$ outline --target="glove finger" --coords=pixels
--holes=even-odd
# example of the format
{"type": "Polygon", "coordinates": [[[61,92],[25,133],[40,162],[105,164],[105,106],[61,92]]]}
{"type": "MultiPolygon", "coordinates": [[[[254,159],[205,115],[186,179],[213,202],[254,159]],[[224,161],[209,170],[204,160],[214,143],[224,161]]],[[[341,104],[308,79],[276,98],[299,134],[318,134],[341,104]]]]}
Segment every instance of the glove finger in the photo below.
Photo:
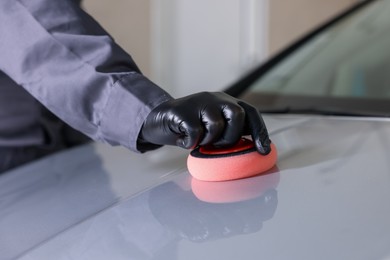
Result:
{"type": "Polygon", "coordinates": [[[249,128],[249,130],[256,148],[259,153],[265,155],[271,152],[270,144],[272,142],[270,141],[267,129],[263,120],[257,109],[250,105],[244,102],[240,101],[237,103],[244,108],[246,116],[246,123],[249,128]]]}
{"type": "Polygon", "coordinates": [[[182,121],[178,126],[178,130],[180,133],[177,139],[176,144],[178,146],[187,149],[193,149],[197,146],[198,146],[203,137],[204,133],[205,132],[201,123],[194,120],[195,121],[188,122],[190,121],[182,121]]]}
{"type": "Polygon", "coordinates": [[[215,141],[221,138],[222,133],[224,132],[225,126],[225,120],[222,114],[219,109],[207,109],[202,113],[201,118],[201,120],[203,124],[205,130],[204,133],[203,138],[200,143],[200,145],[204,145],[211,144],[215,141]]]}
{"type": "Polygon", "coordinates": [[[243,130],[245,122],[245,110],[240,106],[235,104],[233,105],[225,106],[222,112],[224,116],[226,123],[225,131],[222,136],[218,141],[213,144],[216,146],[227,146],[236,144],[240,139],[243,134],[243,130]]]}

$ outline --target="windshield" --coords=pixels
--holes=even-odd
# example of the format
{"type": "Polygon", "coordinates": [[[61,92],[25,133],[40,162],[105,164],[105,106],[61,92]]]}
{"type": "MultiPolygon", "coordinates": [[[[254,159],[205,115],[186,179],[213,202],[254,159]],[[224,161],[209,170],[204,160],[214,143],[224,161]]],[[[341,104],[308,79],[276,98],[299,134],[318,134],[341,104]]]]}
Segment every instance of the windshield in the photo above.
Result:
{"type": "Polygon", "coordinates": [[[390,0],[375,1],[323,31],[300,47],[255,81],[242,97],[266,110],[279,108],[320,110],[329,109],[340,111],[371,113],[378,115],[390,115],[390,85],[390,0]]]}

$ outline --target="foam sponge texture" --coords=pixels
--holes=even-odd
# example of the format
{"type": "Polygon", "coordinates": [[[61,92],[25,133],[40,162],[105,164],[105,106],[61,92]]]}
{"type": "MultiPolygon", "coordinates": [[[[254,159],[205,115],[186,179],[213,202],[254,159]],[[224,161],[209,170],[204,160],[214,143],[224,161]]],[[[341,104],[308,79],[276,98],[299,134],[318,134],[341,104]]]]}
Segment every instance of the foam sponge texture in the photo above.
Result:
{"type": "Polygon", "coordinates": [[[275,145],[271,142],[271,152],[267,155],[262,155],[257,152],[252,141],[243,138],[237,145],[228,149],[216,149],[201,147],[194,150],[189,154],[187,161],[187,166],[190,173],[196,179],[204,181],[225,181],[246,178],[260,174],[272,168],[276,164],[277,158],[277,153],[275,145]]]}
{"type": "Polygon", "coordinates": [[[193,193],[199,200],[210,203],[231,203],[244,201],[256,198],[264,195],[268,191],[272,189],[276,189],[280,180],[280,175],[276,168],[276,171],[271,173],[248,178],[241,179],[234,181],[215,182],[205,181],[201,181],[194,178],[191,179],[191,188],[193,193]]]}

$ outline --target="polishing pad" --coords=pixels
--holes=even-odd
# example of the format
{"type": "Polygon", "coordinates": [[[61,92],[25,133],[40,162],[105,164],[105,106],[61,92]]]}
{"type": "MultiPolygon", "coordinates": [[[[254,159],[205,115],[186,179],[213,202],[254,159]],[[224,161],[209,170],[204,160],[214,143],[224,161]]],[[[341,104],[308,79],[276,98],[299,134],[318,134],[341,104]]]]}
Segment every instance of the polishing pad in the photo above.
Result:
{"type": "Polygon", "coordinates": [[[248,139],[242,138],[238,144],[232,147],[226,148],[200,147],[192,151],[188,157],[187,162],[188,169],[191,175],[198,180],[207,181],[225,181],[246,178],[260,174],[270,169],[275,165],[277,158],[277,153],[276,148],[271,142],[271,152],[267,155],[262,155],[257,152],[252,141],[248,139]]]}
{"type": "Polygon", "coordinates": [[[229,203],[240,202],[260,197],[264,195],[268,191],[277,188],[280,180],[280,175],[277,167],[274,167],[265,174],[261,174],[250,178],[246,178],[234,181],[217,182],[201,181],[194,178],[191,179],[191,189],[194,195],[201,201],[209,203],[229,203]]]}

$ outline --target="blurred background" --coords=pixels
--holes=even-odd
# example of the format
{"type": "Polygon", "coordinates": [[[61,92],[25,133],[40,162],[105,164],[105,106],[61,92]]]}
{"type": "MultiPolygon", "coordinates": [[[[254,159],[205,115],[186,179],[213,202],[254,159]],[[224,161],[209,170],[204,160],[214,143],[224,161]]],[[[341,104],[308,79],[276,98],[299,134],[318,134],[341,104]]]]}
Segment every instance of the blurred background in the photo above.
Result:
{"type": "Polygon", "coordinates": [[[113,37],[126,51],[130,53],[144,74],[175,97],[179,97],[199,91],[214,91],[223,89],[253,68],[314,27],[320,24],[358,1],[358,0],[230,0],[117,0],[113,1],[101,0],[83,0],[83,6],[113,37]]]}

